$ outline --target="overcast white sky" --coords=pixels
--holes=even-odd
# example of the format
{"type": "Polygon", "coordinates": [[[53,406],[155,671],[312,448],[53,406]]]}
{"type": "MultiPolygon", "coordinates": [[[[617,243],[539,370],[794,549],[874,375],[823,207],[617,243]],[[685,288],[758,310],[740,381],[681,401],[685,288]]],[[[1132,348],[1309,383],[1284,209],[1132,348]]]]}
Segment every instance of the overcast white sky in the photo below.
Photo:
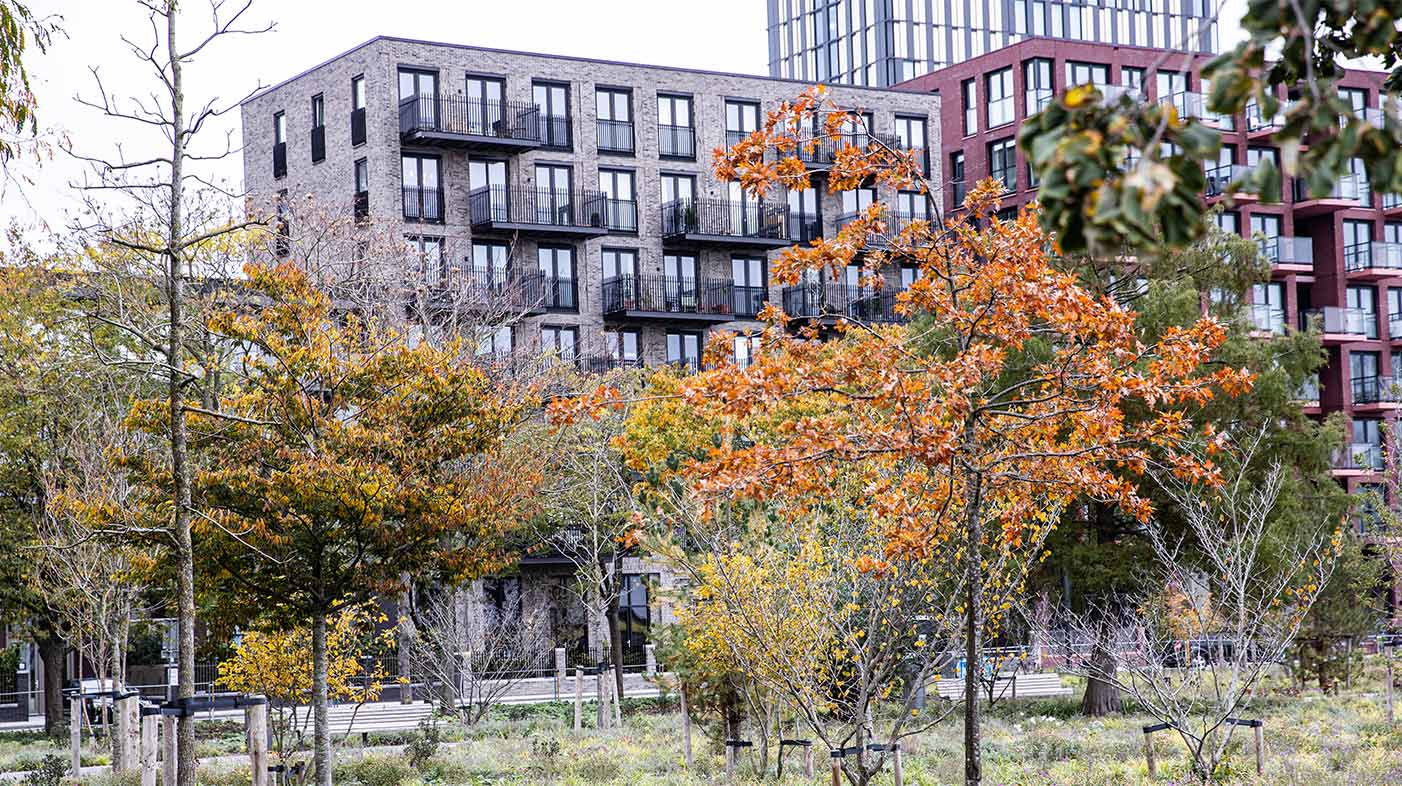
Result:
{"type": "MultiPolygon", "coordinates": [[[[361,0],[256,0],[248,18],[254,24],[276,23],[275,31],[261,36],[226,39],[186,73],[194,104],[215,96],[234,102],[260,86],[275,83],[379,34],[535,51],[758,74],[767,72],[766,0],[595,0],[470,0],[466,2],[361,0]]],[[[110,92],[121,95],[142,94],[151,79],[120,41],[121,34],[145,43],[152,36],[144,15],[134,0],[30,0],[35,12],[62,14],[66,36],[55,41],[48,54],[30,59],[42,126],[67,136],[83,152],[107,155],[120,143],[129,157],[139,154],[143,144],[153,144],[149,128],[106,119],[75,101],[74,95],[95,96],[90,66],[98,65],[110,92]]],[[[0,199],[0,222],[32,225],[40,218],[55,228],[64,226],[81,205],[69,186],[83,171],[77,163],[61,155],[33,173],[39,182],[22,190],[9,187],[0,199]]],[[[209,27],[206,1],[186,0],[183,24],[187,41],[209,27]]],[[[1242,0],[1225,0],[1222,45],[1235,41],[1242,0]]],[[[225,130],[238,140],[238,113],[234,110],[206,140],[222,149],[225,130]]],[[[233,183],[240,175],[237,154],[214,173],[233,183]]]]}

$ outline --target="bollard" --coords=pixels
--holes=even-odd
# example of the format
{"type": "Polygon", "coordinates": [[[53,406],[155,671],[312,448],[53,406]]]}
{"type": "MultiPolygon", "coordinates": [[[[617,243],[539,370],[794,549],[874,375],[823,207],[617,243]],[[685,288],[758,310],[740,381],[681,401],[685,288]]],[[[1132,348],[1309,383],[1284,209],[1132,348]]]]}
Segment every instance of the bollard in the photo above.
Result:
{"type": "Polygon", "coordinates": [[[565,648],[555,648],[554,652],[555,670],[555,701],[560,701],[564,683],[567,675],[565,652],[565,648]]]}
{"type": "Polygon", "coordinates": [[[252,775],[251,786],[269,786],[268,763],[268,708],[266,703],[256,703],[244,708],[247,737],[247,747],[252,775]]]}
{"type": "Polygon", "coordinates": [[[644,645],[645,665],[645,675],[651,677],[656,675],[657,669],[655,650],[655,646],[649,643],[644,645]]]}
{"type": "Polygon", "coordinates": [[[1263,774],[1264,764],[1264,754],[1263,725],[1260,721],[1256,721],[1254,728],[1254,733],[1256,760],[1256,769],[1258,776],[1263,774]]]}
{"type": "Polygon", "coordinates": [[[806,778],[811,782],[814,775],[813,746],[810,744],[804,747],[804,773],[806,778]]]}
{"type": "Polygon", "coordinates": [[[172,786],[176,783],[177,775],[177,751],[176,744],[177,722],[175,717],[162,715],[161,720],[161,760],[162,786],[172,786]]]}
{"type": "Polygon", "coordinates": [[[131,753],[133,732],[132,715],[128,710],[128,705],[137,702],[134,697],[117,698],[115,694],[111,698],[116,725],[116,737],[111,768],[114,773],[120,773],[134,766],[136,757],[131,753]]]}
{"type": "Polygon", "coordinates": [[[157,730],[159,725],[160,717],[153,709],[150,714],[143,712],[140,718],[140,740],[139,763],[141,775],[141,786],[156,786],[158,765],[158,753],[157,730]]]}
{"type": "Polygon", "coordinates": [[[596,694],[597,703],[596,712],[596,726],[599,730],[607,728],[607,712],[604,682],[604,669],[601,667],[595,670],[596,694]]]}
{"type": "Polygon", "coordinates": [[[893,760],[892,761],[894,786],[903,786],[903,769],[902,750],[900,744],[898,743],[892,745],[893,760]]]}
{"type": "Polygon", "coordinates": [[[1394,723],[1394,676],[1393,665],[1390,655],[1386,665],[1385,687],[1386,709],[1386,716],[1389,724],[1394,723]]]}
{"type": "Polygon", "coordinates": [[[575,670],[575,693],[574,716],[574,730],[577,735],[582,729],[582,703],[583,681],[583,669],[577,666],[575,670]]]}
{"type": "Polygon", "coordinates": [[[841,779],[841,769],[840,760],[844,753],[837,749],[831,751],[830,755],[831,771],[831,782],[832,786],[842,786],[841,779]]]}
{"type": "Polygon", "coordinates": [[[686,689],[684,684],[679,684],[680,709],[682,716],[685,767],[690,768],[693,760],[692,747],[692,731],[686,696],[686,689]]]}
{"type": "Polygon", "coordinates": [[[70,734],[71,756],[71,772],[78,778],[81,768],[81,752],[82,728],[84,717],[84,703],[81,697],[70,698],[70,734]]]}

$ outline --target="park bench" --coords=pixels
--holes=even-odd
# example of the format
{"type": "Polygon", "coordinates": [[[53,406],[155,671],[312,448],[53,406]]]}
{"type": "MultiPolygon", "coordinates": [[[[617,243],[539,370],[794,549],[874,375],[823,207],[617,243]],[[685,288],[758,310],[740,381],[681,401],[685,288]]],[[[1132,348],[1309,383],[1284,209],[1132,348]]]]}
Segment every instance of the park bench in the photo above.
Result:
{"type": "MultiPolygon", "coordinates": [[[[1063,685],[1059,673],[1039,673],[1037,674],[1022,674],[1000,675],[994,684],[994,699],[1017,698],[1042,698],[1072,694],[1072,689],[1063,685]]],[[[938,695],[942,698],[951,699],[963,698],[965,687],[963,679],[942,679],[937,684],[938,695]]],[[[988,697],[987,688],[981,688],[980,696],[988,697]]]]}

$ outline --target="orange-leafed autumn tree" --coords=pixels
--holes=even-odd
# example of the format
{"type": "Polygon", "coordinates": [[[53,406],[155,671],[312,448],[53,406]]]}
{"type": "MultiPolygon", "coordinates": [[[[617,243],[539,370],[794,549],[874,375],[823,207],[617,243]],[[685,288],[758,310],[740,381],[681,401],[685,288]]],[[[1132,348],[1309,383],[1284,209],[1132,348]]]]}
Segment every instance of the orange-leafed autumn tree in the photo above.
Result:
{"type": "MultiPolygon", "coordinates": [[[[980,677],[984,639],[1015,601],[1027,570],[1062,508],[1079,499],[1107,500],[1144,519],[1152,509],[1130,478],[1153,465],[1196,482],[1215,483],[1214,466],[1178,449],[1186,442],[1213,437],[1194,433],[1186,414],[1216,395],[1240,392],[1252,383],[1248,372],[1204,366],[1225,332],[1212,318],[1166,331],[1154,344],[1139,339],[1131,310],[1089,292],[1054,264],[1055,241],[1041,230],[1034,210],[1000,221],[997,184],[986,180],[967,197],[962,217],[941,221],[894,215],[879,201],[833,236],[787,251],[771,265],[777,284],[794,284],[814,270],[834,277],[852,264],[864,265],[868,287],[883,287],[882,270],[897,264],[915,268],[919,278],[896,297],[897,310],[913,319],[909,326],[842,323],[836,340],[819,341],[811,328],[793,335],[786,316],[772,304],[761,316],[771,323],[758,357],[744,369],[727,362],[720,351],[709,353],[713,368],[684,381],[674,396],[721,428],[711,446],[681,462],[681,473],[700,498],[721,505],[740,499],[824,500],[829,493],[835,463],[857,467],[868,478],[867,511],[884,529],[889,560],[940,552],[952,542],[964,597],[959,631],[971,677],[980,677]],[[884,248],[868,248],[869,237],[884,237],[884,248]]],[[[864,121],[824,102],[820,88],[771,113],[762,128],[717,158],[716,173],[762,196],[775,188],[807,188],[812,170],[797,159],[797,152],[833,142],[839,147],[824,175],[830,191],[874,183],[895,190],[919,190],[936,208],[938,190],[921,175],[913,153],[891,149],[873,135],[864,149],[842,144],[844,128],[864,121]]],[[[978,678],[965,683],[966,784],[980,783],[978,678]]]]}
{"type": "MultiPolygon", "coordinates": [[[[370,318],[338,310],[298,267],[283,265],[247,268],[249,291],[211,319],[210,333],[239,350],[232,389],[215,410],[189,405],[191,434],[201,462],[192,484],[202,514],[195,522],[204,577],[227,597],[245,600],[265,625],[311,629],[314,766],[317,783],[331,784],[328,696],[327,620],[343,610],[401,587],[403,574],[454,583],[504,566],[514,552],[513,536],[527,518],[536,471],[513,458],[508,437],[525,413],[524,402],[505,395],[463,358],[458,346],[409,342],[407,336],[370,318]]],[[[136,408],[135,419],[153,429],[159,426],[158,402],[136,408]]]]}

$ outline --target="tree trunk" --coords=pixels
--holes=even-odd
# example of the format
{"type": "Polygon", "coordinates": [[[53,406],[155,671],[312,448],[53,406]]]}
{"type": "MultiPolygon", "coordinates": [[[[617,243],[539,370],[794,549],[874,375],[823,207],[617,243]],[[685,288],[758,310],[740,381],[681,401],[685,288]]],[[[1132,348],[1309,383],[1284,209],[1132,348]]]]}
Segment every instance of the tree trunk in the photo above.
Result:
{"type": "Polygon", "coordinates": [[[398,611],[397,664],[400,680],[399,696],[401,705],[413,702],[412,673],[412,645],[410,612],[412,603],[410,577],[406,573],[401,575],[403,586],[398,602],[398,611]]]}
{"type": "Polygon", "coordinates": [[[1110,624],[1106,614],[1102,610],[1097,627],[1097,637],[1091,657],[1089,675],[1081,709],[1083,715],[1090,717],[1098,717],[1122,712],[1121,692],[1118,686],[1107,677],[1114,675],[1117,664],[1110,637],[1110,624]]]}
{"type": "Polygon", "coordinates": [[[981,782],[981,757],[979,677],[981,673],[982,592],[983,582],[981,559],[981,487],[978,475],[971,475],[972,489],[968,492],[967,537],[965,564],[967,591],[966,613],[965,684],[965,786],[979,786],[981,782]]]}
{"type": "Polygon", "coordinates": [[[620,702],[624,694],[623,677],[623,647],[621,630],[618,617],[618,610],[620,603],[621,573],[621,556],[615,551],[611,574],[608,578],[610,591],[605,593],[604,600],[605,618],[610,641],[611,659],[616,666],[614,673],[617,690],[616,695],[620,702]]]}
{"type": "MultiPolygon", "coordinates": [[[[187,130],[183,108],[183,65],[177,46],[176,0],[166,0],[164,7],[170,68],[169,90],[172,121],[169,220],[167,239],[169,316],[167,358],[173,501],[174,505],[172,526],[177,562],[177,598],[179,629],[178,667],[179,671],[178,698],[188,699],[194,696],[195,640],[195,603],[193,553],[190,516],[191,497],[185,413],[183,407],[184,330],[183,316],[183,169],[187,130]]],[[[178,765],[176,786],[196,786],[194,716],[184,715],[179,718],[177,732],[178,765]]]]}
{"type": "Polygon", "coordinates": [[[44,684],[45,734],[58,739],[62,734],[64,701],[62,693],[65,668],[65,644],[52,630],[46,629],[42,636],[35,637],[44,669],[44,684]]]}
{"type": "Polygon", "coordinates": [[[316,782],[320,786],[332,786],[331,750],[328,715],[328,672],[326,635],[327,621],[325,611],[318,611],[314,617],[312,634],[313,670],[312,702],[314,734],[313,749],[313,760],[316,782]]]}

